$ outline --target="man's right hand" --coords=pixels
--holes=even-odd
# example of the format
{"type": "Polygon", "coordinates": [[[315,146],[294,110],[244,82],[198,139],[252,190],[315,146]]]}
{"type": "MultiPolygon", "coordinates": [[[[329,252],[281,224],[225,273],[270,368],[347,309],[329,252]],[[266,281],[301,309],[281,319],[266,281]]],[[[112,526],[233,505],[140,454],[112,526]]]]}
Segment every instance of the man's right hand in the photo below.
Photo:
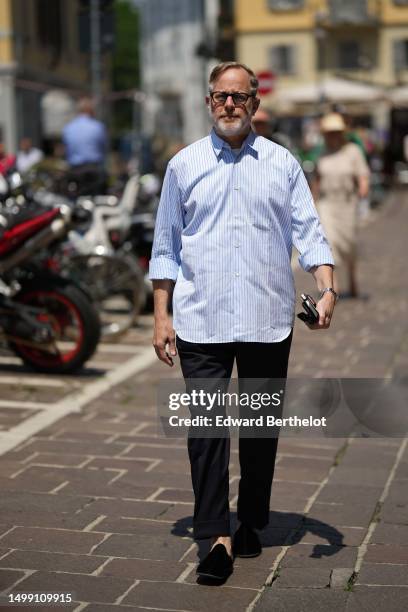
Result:
{"type": "Polygon", "coordinates": [[[175,330],[173,329],[170,317],[166,317],[155,321],[153,340],[153,345],[156,353],[159,359],[171,367],[174,365],[172,357],[176,356],[177,352],[175,342],[175,330]]]}

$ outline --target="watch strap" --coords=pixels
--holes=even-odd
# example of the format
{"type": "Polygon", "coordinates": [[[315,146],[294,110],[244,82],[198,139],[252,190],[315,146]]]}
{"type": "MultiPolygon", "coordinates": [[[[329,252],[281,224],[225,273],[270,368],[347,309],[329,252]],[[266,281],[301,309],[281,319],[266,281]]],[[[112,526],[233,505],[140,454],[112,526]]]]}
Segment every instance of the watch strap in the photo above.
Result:
{"type": "Polygon", "coordinates": [[[338,298],[338,296],[337,292],[332,288],[334,287],[326,287],[321,291],[320,298],[322,298],[325,293],[329,292],[333,294],[335,298],[336,302],[338,298]]]}

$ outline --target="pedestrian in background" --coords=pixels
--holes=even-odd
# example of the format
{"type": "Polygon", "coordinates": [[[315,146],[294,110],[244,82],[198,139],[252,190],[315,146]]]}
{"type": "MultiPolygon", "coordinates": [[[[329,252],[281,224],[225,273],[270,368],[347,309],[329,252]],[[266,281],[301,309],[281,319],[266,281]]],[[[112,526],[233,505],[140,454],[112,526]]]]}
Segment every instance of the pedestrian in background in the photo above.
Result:
{"type": "MultiPolygon", "coordinates": [[[[331,246],[336,264],[336,270],[340,265],[347,272],[348,292],[351,297],[358,297],[359,293],[356,272],[357,244],[358,206],[360,199],[368,197],[370,172],[367,162],[358,145],[348,140],[346,134],[347,126],[342,116],[337,113],[330,113],[321,120],[321,129],[324,139],[324,148],[317,162],[316,174],[312,189],[321,221],[329,242],[331,246]]],[[[335,292],[340,292],[338,275],[339,270],[335,276],[335,292]]]]}
{"type": "Polygon", "coordinates": [[[44,155],[42,151],[38,148],[34,147],[31,139],[27,137],[23,137],[20,142],[19,150],[17,154],[16,165],[17,170],[22,174],[23,174],[29,170],[43,159],[44,155]]]}
{"type": "Polygon", "coordinates": [[[285,134],[276,130],[276,122],[271,113],[267,110],[259,107],[252,119],[252,127],[255,133],[268,139],[292,151],[292,146],[290,138],[285,134]]]}
{"type": "Polygon", "coordinates": [[[78,184],[78,195],[98,195],[106,192],[106,181],[105,162],[107,150],[107,136],[106,129],[103,123],[95,118],[95,109],[93,101],[89,98],[82,98],[78,103],[78,115],[65,126],[63,132],[63,141],[67,161],[71,169],[71,178],[78,184]]]}
{"type": "MultiPolygon", "coordinates": [[[[228,61],[215,67],[210,75],[207,105],[214,128],[208,136],[186,147],[174,156],[168,164],[158,210],[149,276],[153,280],[155,322],[153,342],[158,358],[171,367],[178,350],[182,372],[188,387],[192,379],[229,381],[235,359],[240,383],[250,379],[286,379],[294,321],[295,293],[291,263],[292,245],[298,248],[300,265],[312,274],[321,293],[318,303],[319,321],[310,329],[328,329],[336,298],[332,285],[332,255],[320,225],[309,188],[298,162],[285,148],[254,133],[250,123],[259,105],[257,94],[258,81],[252,70],[243,64],[228,61]],[[174,328],[168,310],[173,295],[174,328]]],[[[269,505],[277,447],[277,437],[239,437],[240,478],[237,513],[240,524],[231,546],[229,500],[229,438],[212,431],[212,437],[188,437],[188,448],[195,501],[193,525],[195,539],[210,539],[212,548],[196,569],[199,576],[225,579],[233,570],[233,556],[254,557],[261,553],[261,544],[256,530],[264,528],[269,520],[269,505]]]]}

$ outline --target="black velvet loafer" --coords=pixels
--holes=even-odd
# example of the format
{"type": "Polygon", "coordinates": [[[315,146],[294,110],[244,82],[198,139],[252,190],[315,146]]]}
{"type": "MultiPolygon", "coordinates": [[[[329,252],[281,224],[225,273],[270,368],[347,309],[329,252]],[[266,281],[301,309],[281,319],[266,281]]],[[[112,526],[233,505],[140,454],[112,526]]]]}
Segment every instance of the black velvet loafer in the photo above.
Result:
{"type": "Polygon", "coordinates": [[[241,524],[234,536],[233,547],[233,553],[235,557],[241,557],[245,558],[256,557],[260,555],[262,551],[261,543],[255,531],[247,525],[241,524]]]}
{"type": "Polygon", "coordinates": [[[224,545],[220,543],[215,545],[209,553],[198,566],[196,572],[199,576],[219,580],[225,580],[233,571],[233,560],[229,555],[224,545]]]}

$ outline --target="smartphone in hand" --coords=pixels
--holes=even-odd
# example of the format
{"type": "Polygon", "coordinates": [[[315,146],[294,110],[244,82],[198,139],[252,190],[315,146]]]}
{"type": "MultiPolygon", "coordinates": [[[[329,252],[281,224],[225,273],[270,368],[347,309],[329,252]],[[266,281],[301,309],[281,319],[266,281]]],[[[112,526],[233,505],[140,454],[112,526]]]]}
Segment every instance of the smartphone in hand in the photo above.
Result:
{"type": "Polygon", "coordinates": [[[305,312],[302,312],[297,315],[299,319],[308,324],[313,325],[319,321],[319,313],[317,309],[315,300],[308,294],[303,294],[302,292],[301,296],[302,300],[302,306],[305,312]]]}

